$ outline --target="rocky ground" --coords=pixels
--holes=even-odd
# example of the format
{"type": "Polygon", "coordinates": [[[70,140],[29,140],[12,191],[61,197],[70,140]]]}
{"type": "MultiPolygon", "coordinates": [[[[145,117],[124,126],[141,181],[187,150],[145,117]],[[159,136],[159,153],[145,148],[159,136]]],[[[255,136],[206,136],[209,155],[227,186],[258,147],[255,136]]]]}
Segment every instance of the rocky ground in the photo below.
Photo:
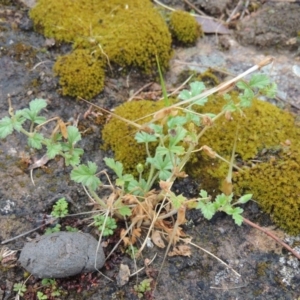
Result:
{"type": "MultiPolygon", "coordinates": [[[[238,228],[230,218],[219,213],[210,221],[206,221],[199,211],[190,211],[187,217],[188,221],[184,229],[192,238],[193,243],[214,254],[228,264],[229,268],[195,246],[190,257],[174,257],[166,259],[159,277],[156,290],[146,294],[146,299],[227,299],[274,299],[295,300],[300,297],[299,262],[274,242],[246,224],[238,228]]],[[[238,74],[272,54],[275,59],[274,65],[263,70],[278,83],[278,97],[274,104],[297,112],[300,105],[299,77],[294,72],[300,66],[297,35],[300,28],[300,7],[298,3],[269,1],[265,3],[249,1],[258,7],[250,14],[242,8],[236,12],[246,13],[240,21],[238,16],[230,22],[232,29],[228,35],[208,34],[192,48],[176,48],[167,77],[168,87],[177,84],[179,74],[184,70],[194,70],[202,72],[209,67],[221,69],[229,73],[238,74]]],[[[52,68],[57,56],[69,50],[71,46],[58,44],[34,32],[27,14],[28,8],[21,2],[0,0],[0,119],[8,114],[8,93],[15,109],[25,108],[34,97],[47,99],[47,117],[59,116],[66,121],[84,114],[89,106],[70,98],[59,95],[58,79],[53,75],[52,68]]],[[[33,170],[34,186],[31,181],[27,161],[39,158],[44,154],[30,152],[23,137],[17,134],[1,142],[0,155],[0,240],[4,241],[43,224],[55,201],[63,195],[69,197],[71,212],[75,213],[89,210],[87,197],[82,188],[69,179],[70,168],[65,168],[62,160],[51,160],[46,168],[33,170]]],[[[133,287],[146,278],[149,272],[156,272],[160,269],[165,252],[156,248],[147,248],[137,262],[138,268],[144,266],[144,259],[156,257],[150,268],[130,278],[129,282],[121,287],[116,281],[121,263],[128,266],[133,274],[135,266],[133,261],[119,248],[101,270],[112,282],[98,273],[78,275],[65,279],[58,279],[57,284],[67,292],[56,299],[138,299],[133,287]]],[[[107,78],[104,91],[93,100],[97,105],[110,109],[121,103],[150,80],[133,71],[128,77],[121,75],[107,78]]],[[[24,270],[18,265],[11,267],[15,263],[13,259],[0,265],[0,299],[14,299],[13,284],[24,281],[24,270]]],[[[85,149],[84,160],[93,160],[101,170],[103,157],[111,154],[100,151],[101,139],[101,126],[95,126],[91,120],[86,125],[92,128],[91,132],[82,139],[81,146],[85,149]]],[[[245,217],[272,230],[291,245],[299,244],[300,237],[290,237],[274,227],[268,216],[262,213],[255,203],[245,205],[245,217]]],[[[237,1],[199,1],[190,1],[208,15],[218,18],[236,8],[237,1]]],[[[177,190],[193,197],[201,185],[201,179],[195,180],[190,179],[176,184],[177,190]]],[[[6,247],[11,250],[21,250],[26,240],[26,236],[0,246],[0,252],[6,247]]],[[[29,291],[27,299],[35,299],[36,292],[41,286],[40,279],[32,278],[28,282],[29,291]]],[[[78,218],[70,218],[65,224],[76,225],[85,232],[95,233],[78,218]]],[[[190,5],[182,6],[182,1],[164,1],[165,4],[190,10],[190,5]]],[[[43,232],[43,228],[29,235],[30,239],[43,232]]],[[[108,249],[115,241],[113,237],[108,242],[108,249]]]]}

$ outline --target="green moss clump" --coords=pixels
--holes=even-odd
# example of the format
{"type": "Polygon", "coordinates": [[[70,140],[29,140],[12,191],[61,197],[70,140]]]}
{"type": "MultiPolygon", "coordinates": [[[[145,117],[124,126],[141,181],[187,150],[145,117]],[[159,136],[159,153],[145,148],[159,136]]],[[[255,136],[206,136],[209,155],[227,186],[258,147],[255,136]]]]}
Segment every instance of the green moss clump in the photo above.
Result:
{"type": "MultiPolygon", "coordinates": [[[[125,171],[134,174],[136,173],[136,165],[139,163],[144,163],[146,158],[145,144],[139,144],[135,141],[134,136],[137,131],[137,128],[122,121],[116,118],[112,118],[104,127],[102,134],[102,138],[104,141],[104,149],[113,149],[115,160],[121,161],[123,163],[125,171]]],[[[148,122],[152,119],[152,116],[144,118],[146,116],[159,110],[164,107],[164,101],[159,101],[155,102],[146,100],[137,101],[127,102],[115,109],[114,113],[122,117],[140,124],[144,124],[148,122]]],[[[150,142],[150,151],[154,148],[155,144],[150,142]]]]}
{"type": "Polygon", "coordinates": [[[188,13],[184,11],[176,10],[177,11],[173,11],[170,15],[170,20],[169,25],[173,38],[179,42],[186,44],[194,44],[197,40],[199,37],[203,35],[203,30],[202,32],[201,25],[196,21],[195,17],[192,16],[188,13]]]}
{"type": "MultiPolygon", "coordinates": [[[[236,149],[236,153],[242,160],[246,161],[253,158],[263,149],[267,149],[276,147],[289,138],[293,143],[300,139],[300,128],[295,126],[295,119],[290,113],[286,112],[267,102],[258,100],[254,100],[252,106],[244,110],[244,116],[241,116],[239,112],[232,114],[232,120],[228,121],[225,117],[219,119],[205,134],[200,141],[199,148],[205,144],[222,156],[228,159],[230,158],[236,133],[237,125],[238,127],[238,139],[236,149]]],[[[196,177],[203,175],[203,170],[211,176],[224,179],[225,175],[228,170],[228,165],[215,159],[210,159],[205,155],[198,151],[193,157],[188,167],[188,173],[196,177]]],[[[217,113],[221,111],[226,102],[223,97],[214,95],[210,97],[206,105],[198,111],[204,113],[217,113]]],[[[232,93],[233,100],[238,96],[232,93]]]]}
{"type": "MultiPolygon", "coordinates": [[[[30,12],[30,16],[34,23],[35,29],[48,37],[52,37],[59,41],[68,42],[72,43],[74,49],[86,49],[98,55],[103,55],[109,63],[114,63],[122,67],[134,66],[139,68],[146,73],[152,73],[157,70],[156,61],[156,55],[158,56],[161,66],[164,71],[167,67],[172,54],[171,45],[171,37],[166,24],[158,12],[149,0],[129,0],[125,2],[120,0],[105,1],[99,0],[84,0],[80,1],[66,0],[62,1],[52,0],[39,0],[37,4],[30,12]]],[[[69,57],[70,64],[73,57],[79,58],[77,54],[69,57]]],[[[90,94],[95,94],[98,90],[99,85],[95,91],[90,94]]],[[[72,73],[68,84],[71,84],[72,73]]],[[[76,94],[72,87],[72,95],[76,94]]],[[[66,89],[64,93],[69,93],[66,89]]],[[[82,66],[84,61],[79,64],[82,66]]]]}
{"type": "Polygon", "coordinates": [[[299,195],[300,187],[300,145],[297,143],[288,148],[282,148],[277,157],[263,163],[259,163],[254,167],[238,173],[235,177],[234,191],[238,196],[246,193],[252,193],[254,198],[265,212],[270,214],[272,221],[289,233],[296,235],[300,233],[300,199],[299,195]]]}
{"type": "Polygon", "coordinates": [[[71,53],[64,56],[59,57],[56,62],[54,66],[54,71],[56,75],[60,76],[60,80],[59,82],[62,87],[62,95],[78,96],[82,97],[86,99],[91,99],[103,89],[104,85],[104,68],[105,62],[102,58],[95,55],[90,54],[90,51],[88,50],[77,49],[71,53]]]}

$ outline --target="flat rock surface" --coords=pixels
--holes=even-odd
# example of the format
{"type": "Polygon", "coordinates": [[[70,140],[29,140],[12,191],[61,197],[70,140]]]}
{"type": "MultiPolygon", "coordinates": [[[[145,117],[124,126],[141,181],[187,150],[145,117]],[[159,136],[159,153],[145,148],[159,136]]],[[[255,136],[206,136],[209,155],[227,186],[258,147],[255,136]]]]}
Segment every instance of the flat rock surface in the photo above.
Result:
{"type": "MultiPolygon", "coordinates": [[[[91,272],[95,270],[94,264],[97,247],[97,240],[88,234],[76,232],[58,232],[47,235],[45,235],[31,242],[25,244],[20,256],[19,260],[22,266],[33,275],[40,278],[61,278],[71,276],[83,272],[91,272]]],[[[101,268],[104,265],[105,259],[104,253],[102,247],[100,246],[97,253],[97,268],[101,268]]]]}

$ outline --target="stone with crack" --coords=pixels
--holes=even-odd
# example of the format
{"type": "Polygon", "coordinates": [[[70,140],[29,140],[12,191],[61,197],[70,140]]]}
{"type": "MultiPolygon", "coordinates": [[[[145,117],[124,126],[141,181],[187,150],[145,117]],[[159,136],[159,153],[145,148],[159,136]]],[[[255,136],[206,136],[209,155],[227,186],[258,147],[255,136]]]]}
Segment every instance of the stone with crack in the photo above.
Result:
{"type": "Polygon", "coordinates": [[[84,272],[91,272],[95,270],[95,255],[96,257],[96,266],[98,270],[104,265],[105,257],[102,247],[100,245],[96,255],[98,241],[95,238],[88,234],[76,232],[59,232],[45,235],[31,242],[25,244],[24,248],[22,249],[19,260],[22,266],[33,275],[40,278],[62,278],[75,275],[84,272]]]}

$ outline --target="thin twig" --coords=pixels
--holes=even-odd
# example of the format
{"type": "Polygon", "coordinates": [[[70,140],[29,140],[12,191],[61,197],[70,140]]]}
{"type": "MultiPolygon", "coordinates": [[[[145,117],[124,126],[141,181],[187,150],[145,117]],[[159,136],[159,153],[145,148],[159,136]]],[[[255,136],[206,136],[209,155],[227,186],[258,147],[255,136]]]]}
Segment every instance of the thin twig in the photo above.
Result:
{"type": "Polygon", "coordinates": [[[234,287],[226,287],[228,286],[224,287],[215,287],[211,286],[210,288],[212,289],[225,290],[237,289],[242,288],[247,286],[247,284],[243,284],[245,285],[241,285],[234,287]]]}
{"type": "MultiPolygon", "coordinates": [[[[241,275],[230,266],[223,261],[212,253],[205,249],[201,247],[196,244],[192,243],[191,241],[187,242],[186,241],[184,238],[179,238],[179,240],[183,241],[183,242],[191,245],[201,250],[211,256],[217,260],[222,264],[226,266],[226,267],[232,271],[239,277],[241,277],[241,275]]],[[[160,230],[160,232],[161,234],[166,235],[168,234],[160,230]]]]}
{"type": "Polygon", "coordinates": [[[278,243],[285,248],[295,256],[296,258],[300,259],[300,254],[293,249],[288,245],[281,240],[275,235],[270,232],[271,231],[266,230],[258,225],[254,223],[247,219],[248,218],[243,217],[243,221],[249,225],[261,231],[273,239],[278,243]]]}
{"type": "Polygon", "coordinates": [[[246,12],[247,11],[249,15],[249,12],[247,8],[248,8],[249,4],[249,0],[247,0],[245,4],[244,3],[244,8],[240,17],[240,20],[243,19],[244,16],[246,12]]]}
{"type": "MultiPolygon", "coordinates": [[[[176,11],[176,9],[170,7],[164,4],[157,0],[153,0],[155,3],[163,7],[168,10],[172,11],[176,11]]],[[[189,14],[196,17],[198,17],[196,16],[203,18],[212,19],[218,21],[219,21],[218,19],[208,16],[202,15],[191,13],[189,14]]]]}
{"type": "Polygon", "coordinates": [[[146,88],[150,86],[151,84],[152,86],[152,82],[148,83],[143,86],[132,95],[127,101],[128,102],[132,101],[134,98],[136,96],[146,88]]]}
{"type": "Polygon", "coordinates": [[[207,16],[203,11],[199,9],[193,4],[187,0],[183,0],[185,3],[201,15],[203,16],[207,16]]]}
{"type": "Polygon", "coordinates": [[[52,61],[48,60],[44,60],[46,61],[42,61],[36,64],[30,71],[32,71],[36,69],[36,68],[42,64],[49,62],[52,63],[52,61]]]}
{"type": "MultiPolygon", "coordinates": [[[[143,270],[143,268],[144,270],[146,266],[143,267],[135,272],[131,274],[130,273],[130,277],[131,277],[137,274],[143,270]]],[[[155,253],[154,257],[152,259],[147,265],[148,266],[154,261],[157,255],[157,253],[155,253]]]]}
{"type": "Polygon", "coordinates": [[[241,275],[230,266],[223,261],[219,258],[207,250],[191,242],[188,243],[199,249],[203,251],[211,256],[217,260],[228,268],[232,271],[239,277],[241,277],[241,275]]]}
{"type": "Polygon", "coordinates": [[[242,4],[243,0],[240,0],[236,6],[233,10],[228,18],[225,23],[226,23],[228,24],[232,19],[236,12],[242,4]]]}

